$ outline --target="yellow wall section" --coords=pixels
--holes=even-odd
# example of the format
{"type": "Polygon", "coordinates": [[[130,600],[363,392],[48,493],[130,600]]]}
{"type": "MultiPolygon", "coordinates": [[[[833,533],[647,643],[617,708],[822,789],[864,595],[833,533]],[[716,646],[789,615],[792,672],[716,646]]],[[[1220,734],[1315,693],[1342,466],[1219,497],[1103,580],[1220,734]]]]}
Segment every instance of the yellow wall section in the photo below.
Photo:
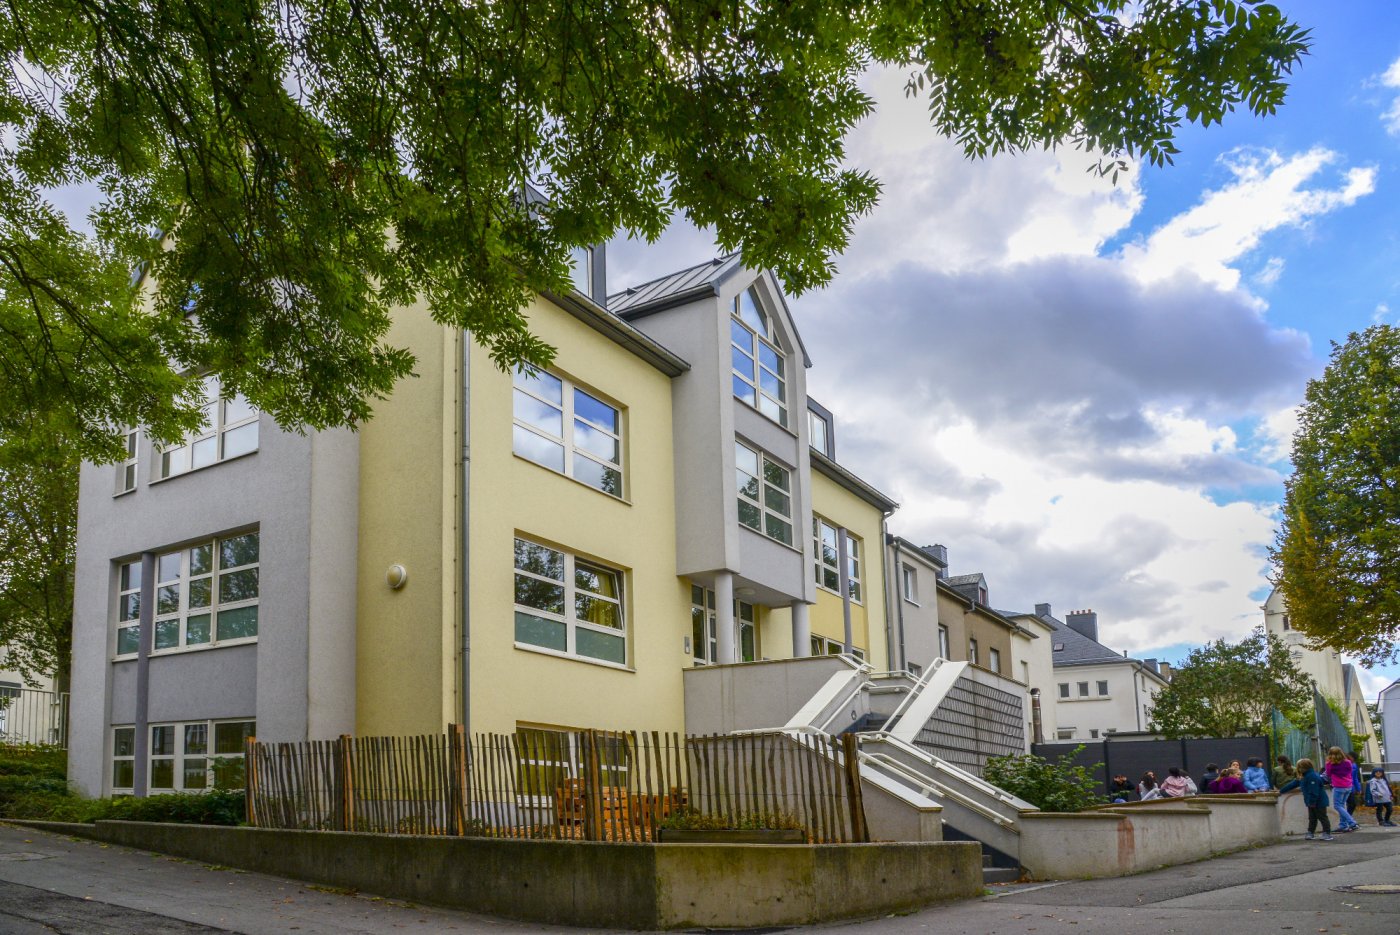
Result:
{"type": "Polygon", "coordinates": [[[558,350],[552,370],[622,408],[626,503],[512,454],[512,377],[497,370],[480,347],[472,353],[470,519],[471,716],[473,730],[512,731],[518,723],[618,729],[684,729],[682,669],[691,665],[683,640],[690,633],[689,588],[676,574],[671,379],[541,298],[527,310],[532,330],[558,350]],[[626,570],[630,671],[519,649],[514,646],[513,541],[517,534],[626,570]]]}
{"type": "Polygon", "coordinates": [[[457,395],[454,334],[432,320],[424,306],[416,305],[398,312],[386,341],[411,349],[417,358],[416,377],[400,381],[390,398],[377,404],[373,419],[360,429],[360,510],[357,595],[357,732],[362,735],[399,735],[438,731],[452,719],[454,661],[450,639],[455,612],[454,551],[443,546],[453,531],[457,395]],[[386,572],[393,563],[406,567],[409,582],[397,591],[386,586],[386,572]]]}

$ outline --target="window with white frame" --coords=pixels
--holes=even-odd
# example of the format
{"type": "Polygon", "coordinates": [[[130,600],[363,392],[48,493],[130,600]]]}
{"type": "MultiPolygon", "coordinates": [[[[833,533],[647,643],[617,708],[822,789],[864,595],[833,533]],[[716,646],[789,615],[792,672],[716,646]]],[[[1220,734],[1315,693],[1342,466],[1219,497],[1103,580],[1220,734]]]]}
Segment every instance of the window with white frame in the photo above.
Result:
{"type": "Polygon", "coordinates": [[[839,593],[839,536],[837,528],[815,515],[813,515],[813,545],[816,583],[827,590],[839,593]]]}
{"type": "Polygon", "coordinates": [[[119,569],[116,650],[117,656],[134,655],[139,651],[139,621],[141,597],[142,563],[138,560],[122,564],[119,569]]]}
{"type": "Polygon", "coordinates": [[[1078,696],[1082,698],[1089,697],[1089,683],[1086,681],[1077,683],[1078,696]]]}
{"type": "Polygon", "coordinates": [[[519,538],[514,541],[515,645],[625,666],[627,658],[626,633],[623,599],[624,573],[556,549],[519,538]]]}
{"type": "Polygon", "coordinates": [[[767,456],[736,441],[736,477],[738,489],[738,518],[742,524],[787,545],[793,545],[791,482],[791,472],[767,456]]]}
{"type": "Polygon", "coordinates": [[[116,494],[126,493],[136,488],[137,481],[138,459],[138,429],[127,429],[122,433],[124,450],[124,459],[117,465],[116,482],[116,494]]]}
{"type": "Polygon", "coordinates": [[[594,258],[593,248],[585,246],[571,248],[570,254],[570,278],[573,288],[586,297],[592,298],[592,278],[594,258]]]}
{"type": "Polygon", "coordinates": [[[1001,673],[1001,660],[1000,651],[995,648],[989,648],[988,653],[988,669],[999,674],[1001,673]]]}
{"type": "Polygon", "coordinates": [[[847,559],[848,593],[853,601],[862,602],[861,567],[861,542],[860,538],[847,533],[847,559]]]}
{"type": "Polygon", "coordinates": [[[917,605],[918,599],[917,570],[912,566],[901,563],[901,576],[904,599],[917,605]]]}
{"type": "Polygon", "coordinates": [[[110,778],[113,791],[130,790],[134,788],[135,727],[114,727],[113,734],[113,752],[110,778]]]}
{"type": "Polygon", "coordinates": [[[1062,740],[1066,740],[1073,739],[1074,735],[1074,728],[1062,728],[1057,730],[1057,739],[1062,740]]]}
{"type": "MultiPolygon", "coordinates": [[[[577,820],[583,820],[582,790],[577,781],[580,774],[586,771],[579,731],[553,727],[531,726],[518,726],[516,730],[516,748],[519,758],[516,774],[517,788],[521,794],[539,802],[563,805],[562,811],[570,811],[569,799],[576,793],[579,801],[573,803],[577,820]]],[[[630,751],[625,737],[614,734],[600,733],[594,735],[594,750],[605,786],[626,786],[629,769],[629,761],[634,751],[630,751]]]]}
{"type": "Polygon", "coordinates": [[[809,420],[809,445],[826,455],[831,457],[830,436],[827,420],[817,413],[809,410],[808,414],[809,420]]]}
{"type": "MultiPolygon", "coordinates": [[[[812,655],[841,655],[845,650],[842,642],[814,635],[810,639],[810,643],[812,655]]],[[[853,646],[849,654],[858,660],[863,662],[865,658],[864,650],[853,646]]]]}
{"type": "Polygon", "coordinates": [[[951,660],[950,649],[950,633],[947,626],[939,625],[938,632],[939,656],[946,660],[951,660]]]}
{"type": "Polygon", "coordinates": [[[163,449],[160,454],[159,474],[162,479],[173,476],[258,450],[258,411],[239,393],[228,399],[222,398],[220,380],[216,374],[203,379],[204,414],[205,425],[179,444],[163,449]]]}
{"type": "Polygon", "coordinates": [[[513,449],[515,454],[616,497],[623,497],[621,418],[619,410],[569,381],[548,372],[519,369],[514,375],[513,408],[513,449]]]}
{"type": "Polygon", "coordinates": [[[1058,683],[1059,698],[1064,699],[1068,699],[1070,696],[1070,687],[1069,683],[1058,683]]]}
{"type": "Polygon", "coordinates": [[[733,394],[783,426],[788,426],[785,373],[785,358],[778,346],[771,320],[761,307],[751,288],[735,299],[731,321],[731,345],[733,394]]]}
{"type": "Polygon", "coordinates": [[[1097,694],[1102,697],[1105,697],[1109,695],[1109,682],[1106,680],[1099,680],[1097,683],[1097,694]]]}
{"type": "MultiPolygon", "coordinates": [[[[695,585],[691,586],[692,654],[696,663],[714,664],[717,660],[716,597],[714,591],[695,585]]],[[[751,604],[736,600],[734,604],[739,660],[747,663],[758,659],[756,616],[756,608],[751,604]]]]}
{"type": "MultiPolygon", "coordinates": [[[[224,721],[198,721],[151,725],[148,759],[148,787],[151,792],[196,791],[243,788],[246,740],[256,734],[255,721],[244,719],[224,721]]],[[[120,788],[116,784],[118,769],[114,761],[114,791],[120,788]]],[[[118,732],[134,728],[116,728],[118,732]]]]}
{"type": "Polygon", "coordinates": [[[971,663],[975,665],[980,664],[979,659],[979,654],[978,641],[975,639],[969,639],[968,658],[971,663]]]}
{"type": "MultiPolygon", "coordinates": [[[[155,602],[151,651],[155,653],[251,641],[258,636],[260,581],[259,533],[255,531],[207,541],[156,556],[155,602]]],[[[136,640],[122,631],[138,629],[119,619],[118,630],[118,656],[136,652],[136,640]]],[[[131,579],[127,571],[134,566],[136,588],[140,586],[138,562],[123,566],[123,589],[131,579]]],[[[125,614],[130,603],[124,590],[119,603],[125,614]]],[[[135,609],[139,612],[139,591],[134,599],[135,609]]]]}

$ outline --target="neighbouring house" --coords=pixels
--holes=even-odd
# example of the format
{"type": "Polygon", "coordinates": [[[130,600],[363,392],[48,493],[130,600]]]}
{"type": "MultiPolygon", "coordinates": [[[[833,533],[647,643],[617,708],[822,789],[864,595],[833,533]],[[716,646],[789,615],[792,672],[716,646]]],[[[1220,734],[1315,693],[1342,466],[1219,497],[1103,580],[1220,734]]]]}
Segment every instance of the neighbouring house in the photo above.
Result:
{"type": "Polygon", "coordinates": [[[558,350],[548,370],[502,372],[469,336],[436,323],[422,304],[399,309],[387,340],[417,354],[417,378],[401,382],[359,431],[289,433],[207,377],[209,426],[181,444],[162,449],[133,428],[125,464],[81,469],[70,776],[93,794],[202,789],[218,782],[251,735],[277,741],[440,732],[450,722],[481,731],[547,733],[580,727],[685,730],[684,670],[838,653],[879,670],[891,668],[883,522],[896,504],[836,461],[834,418],[806,396],[807,355],[776,278],[726,256],[607,297],[604,250],[577,255],[575,288],[566,295],[538,295],[525,311],[534,332],[558,350]]]}
{"type": "Polygon", "coordinates": [[[1369,737],[1363,749],[1358,751],[1365,762],[1380,762],[1381,750],[1356,668],[1353,664],[1342,662],[1339,652],[1329,647],[1312,647],[1307,637],[1292,628],[1287,605],[1280,590],[1273,588],[1261,609],[1265,612],[1265,627],[1267,632],[1280,638],[1286,645],[1294,662],[1302,672],[1310,678],[1319,692],[1338,705],[1343,713],[1342,722],[1351,733],[1369,737]]]}
{"type": "Polygon", "coordinates": [[[1381,690],[1378,696],[1378,710],[1383,738],[1383,760],[1394,768],[1388,772],[1393,781],[1400,779],[1400,679],[1381,690]]]}
{"type": "Polygon", "coordinates": [[[1098,641],[1098,617],[1092,610],[1073,611],[1062,621],[1054,616],[1048,603],[1037,604],[1033,614],[1017,613],[1010,617],[1018,622],[1034,616],[1046,633],[1042,638],[1049,642],[1052,661],[1052,684],[1041,687],[1042,701],[1047,694],[1053,698],[1055,728],[1053,735],[1046,731],[1045,741],[1098,739],[1113,733],[1147,731],[1153,697],[1168,684],[1171,668],[1155,659],[1140,660],[1112,650],[1098,641]]]}
{"type": "Polygon", "coordinates": [[[1025,684],[1026,698],[1027,744],[1053,742],[1058,736],[1057,684],[1054,673],[1054,655],[1053,651],[1055,628],[1051,622],[1034,613],[1014,613],[1001,611],[1019,627],[1012,640],[1012,664],[1019,680],[1025,684]]]}

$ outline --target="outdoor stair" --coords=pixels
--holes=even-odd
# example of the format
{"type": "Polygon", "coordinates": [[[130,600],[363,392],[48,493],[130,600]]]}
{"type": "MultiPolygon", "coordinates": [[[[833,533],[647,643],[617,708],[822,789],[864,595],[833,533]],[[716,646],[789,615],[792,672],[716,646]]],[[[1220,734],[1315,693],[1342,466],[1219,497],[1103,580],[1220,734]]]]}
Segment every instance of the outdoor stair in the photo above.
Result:
{"type": "Polygon", "coordinates": [[[982,854],[983,880],[984,884],[1012,883],[1020,879],[1022,872],[1019,868],[1002,867],[994,866],[993,855],[987,852],[984,847],[982,854]]]}

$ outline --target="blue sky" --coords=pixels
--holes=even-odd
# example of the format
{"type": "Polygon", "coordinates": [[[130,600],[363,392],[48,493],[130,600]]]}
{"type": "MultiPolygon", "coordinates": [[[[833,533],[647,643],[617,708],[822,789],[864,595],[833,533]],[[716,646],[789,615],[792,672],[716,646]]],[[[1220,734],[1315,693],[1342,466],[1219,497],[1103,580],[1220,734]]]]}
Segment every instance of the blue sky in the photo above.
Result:
{"type": "MultiPolygon", "coordinates": [[[[1296,73],[1286,106],[1270,119],[1236,114],[1222,126],[1184,130],[1175,166],[1138,168],[1116,186],[1085,173],[1086,158],[1070,151],[971,161],[928,129],[923,102],[904,99],[901,73],[872,73],[866,81],[880,108],[849,139],[849,162],[872,171],[886,184],[881,206],[859,223],[833,284],[791,302],[813,362],[808,389],[837,414],[838,458],[902,503],[890,527],[907,538],[949,546],[952,573],[986,573],[995,605],[1014,610],[1050,601],[1057,613],[1092,606],[1110,647],[1176,660],[1205,639],[1241,637],[1261,621],[1269,570],[1264,555],[1276,523],[1294,407],[1325,364],[1330,342],[1379,320],[1400,322],[1400,8],[1392,0],[1335,4],[1309,1],[1278,4],[1314,32],[1314,50],[1296,73]]],[[[610,246],[610,288],[618,289],[715,254],[706,234],[678,224],[654,246],[618,241],[610,246]]],[[[1364,676],[1368,696],[1400,675],[1398,666],[1364,676]]]]}

